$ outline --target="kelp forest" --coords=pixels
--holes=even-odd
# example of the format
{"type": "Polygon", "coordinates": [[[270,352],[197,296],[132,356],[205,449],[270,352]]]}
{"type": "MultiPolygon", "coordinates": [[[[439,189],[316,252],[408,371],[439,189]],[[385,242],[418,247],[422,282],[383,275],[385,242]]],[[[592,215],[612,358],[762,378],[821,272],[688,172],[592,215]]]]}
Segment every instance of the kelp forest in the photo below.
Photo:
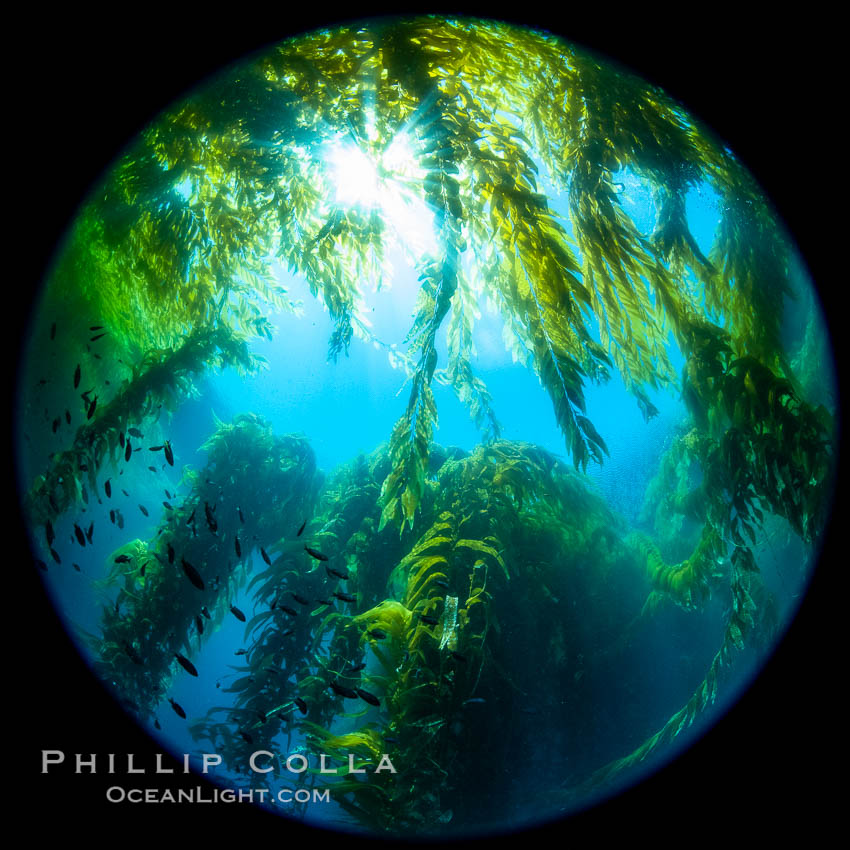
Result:
{"type": "Polygon", "coordinates": [[[781,608],[765,575],[765,558],[782,545],[803,553],[797,584],[824,531],[833,493],[836,398],[817,363],[817,298],[793,258],[794,248],[756,181],[726,146],[664,92],[555,36],[492,21],[425,17],[372,20],[291,38],[208,80],[145,127],[90,194],[58,252],[33,324],[23,410],[31,476],[23,485],[23,506],[43,578],[74,569],[90,576],[99,603],[94,623],[78,629],[96,675],[147,729],[178,718],[201,752],[219,753],[231,784],[328,789],[338,826],[378,834],[456,835],[505,821],[569,811],[664,759],[716,702],[739,659],[768,651],[782,626],[781,608]],[[333,364],[364,343],[379,350],[404,389],[398,408],[368,412],[385,421],[385,440],[334,469],[320,469],[309,433],[290,433],[251,408],[219,420],[192,445],[169,424],[215,374],[285,373],[301,365],[264,358],[257,349],[278,334],[278,317],[299,315],[286,274],[303,280],[332,323],[326,357],[333,364]],[[586,474],[611,459],[588,392],[617,378],[648,424],[659,392],[682,398],[684,414],[658,457],[639,517],[625,518],[586,474]],[[476,328],[485,310],[498,317],[511,359],[535,375],[560,435],[560,452],[506,437],[496,396],[477,367],[476,328]],[[676,627],[695,634],[708,621],[712,644],[684,693],[659,711],[636,650],[676,627]],[[176,680],[199,676],[199,657],[213,636],[236,620],[242,635],[207,713],[193,717],[171,693],[176,680]],[[122,534],[125,519],[113,497],[140,475],[170,476],[162,506],[138,504],[148,532],[92,559],[101,526],[122,534]],[[403,254],[418,279],[415,309],[399,339],[385,340],[369,323],[373,304],[393,297],[393,251],[403,254]],[[438,389],[450,388],[479,431],[478,444],[458,448],[439,441],[438,389]],[[688,223],[687,193],[702,186],[717,195],[720,215],[710,250],[701,249],[688,223]],[[622,200],[625,174],[650,189],[655,227],[644,233],[622,200]],[[397,227],[401,207],[432,224],[428,244],[419,248],[397,227]],[[354,201],[339,192],[339,158],[372,180],[354,201]],[[283,755],[266,774],[248,768],[258,750],[283,755]],[[283,761],[295,751],[309,759],[309,769],[292,774],[283,761]],[[543,797],[528,779],[554,776],[543,797]]]}

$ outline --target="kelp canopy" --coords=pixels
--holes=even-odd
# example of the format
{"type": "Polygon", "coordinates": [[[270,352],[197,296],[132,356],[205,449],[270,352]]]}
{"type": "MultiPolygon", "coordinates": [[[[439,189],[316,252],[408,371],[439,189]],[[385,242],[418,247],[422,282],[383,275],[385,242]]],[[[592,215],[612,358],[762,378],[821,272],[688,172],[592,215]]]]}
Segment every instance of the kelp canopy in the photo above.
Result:
{"type": "Polygon", "coordinates": [[[251,344],[275,334],[273,316],[295,308],[276,276],[279,263],[304,279],[333,319],[328,358],[346,355],[354,337],[383,346],[411,384],[406,409],[387,429],[388,445],[338,471],[321,492],[311,451],[302,437],[274,437],[266,423],[249,416],[220,427],[207,445],[211,467],[189,481],[191,494],[165,518],[155,539],[112,554],[125,597],[103,610],[102,636],[91,638],[102,673],[145,719],[153,716],[177,670],[173,659],[197,652],[204,626],[200,608],[219,621],[242,577],[235,569],[256,547],[269,567],[249,579],[256,610],[246,625],[245,676],[223,690],[235,699],[192,726],[237,771],[250,753],[298,732],[323,753],[356,753],[365,765],[387,752],[415,774],[338,777],[330,786],[339,804],[361,825],[379,831],[448,831],[448,822],[483,823],[480,772],[464,773],[462,756],[490,741],[491,776],[520,757],[522,740],[509,735],[522,709],[548,706],[542,688],[565,696],[577,722],[559,743],[581,755],[557,806],[648,758],[680,733],[716,696],[720,671],[749,638],[769,633],[773,608],[757,567],[766,525],[779,517],[808,546],[817,543],[830,503],[834,437],[831,413],[810,400],[782,340],[784,301],[794,295],[790,245],[766,200],[738,159],[663,92],[549,35],[493,22],[422,17],[364,22],[289,40],[218,76],[149,125],[88,199],[51,274],[37,338],[48,351],[57,329],[48,316],[64,311],[59,345],[81,368],[85,421],[32,484],[25,501],[30,519],[52,545],[52,522],[80,508],[130,448],[129,429],[162,427],[162,409],[177,409],[206,369],[231,366],[248,373],[262,365],[251,344]],[[668,599],[688,612],[705,606],[715,592],[729,599],[722,640],[692,698],[632,752],[596,764],[578,741],[592,738],[593,691],[577,685],[613,668],[626,676],[629,638],[668,599]],[[589,488],[580,474],[609,453],[584,397],[588,383],[605,383],[616,371],[648,420],[653,390],[680,391],[690,415],[648,495],[647,518],[661,506],[686,530],[673,542],[669,527],[628,529],[589,488]],[[507,350],[540,378],[574,469],[536,446],[503,439],[489,390],[475,370],[474,331],[485,302],[502,317],[507,350]],[[392,297],[392,251],[404,251],[419,275],[418,301],[404,346],[376,338],[367,319],[374,299],[392,297]],[[467,453],[436,447],[434,381],[451,385],[481,431],[481,445],[467,453]],[[716,192],[722,216],[710,251],[703,253],[689,229],[685,197],[699,185],[716,192]],[[652,189],[657,211],[654,232],[643,233],[620,201],[621,179],[628,172],[652,189]],[[338,730],[347,692],[380,710],[354,729],[338,730]],[[539,664],[531,671],[509,636],[521,632],[539,646],[539,664]],[[427,237],[413,240],[398,226],[406,209],[428,224],[427,237]],[[482,700],[501,709],[474,724],[456,720],[482,700]],[[303,540],[329,563],[315,564],[293,531],[301,515],[312,516],[303,540]],[[588,650],[583,609],[605,637],[588,650]],[[346,170],[363,178],[352,195],[339,186],[346,170]],[[686,364],[680,376],[672,365],[675,348],[686,364]],[[257,485],[253,509],[239,494],[257,485]],[[437,357],[445,333],[447,362],[437,357]]]}

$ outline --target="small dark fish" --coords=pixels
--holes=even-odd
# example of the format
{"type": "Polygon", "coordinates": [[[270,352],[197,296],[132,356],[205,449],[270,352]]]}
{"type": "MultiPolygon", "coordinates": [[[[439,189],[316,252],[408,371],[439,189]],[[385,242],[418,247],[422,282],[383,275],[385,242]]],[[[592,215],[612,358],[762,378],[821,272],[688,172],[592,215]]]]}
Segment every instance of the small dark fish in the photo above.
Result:
{"type": "Polygon", "coordinates": [[[306,703],[303,699],[299,697],[295,697],[294,701],[300,712],[305,715],[307,714],[308,708],[306,703]]]}
{"type": "Polygon", "coordinates": [[[384,736],[384,741],[387,743],[393,744],[397,744],[399,743],[398,739],[390,736],[384,736]]]}
{"type": "Polygon", "coordinates": [[[355,673],[365,669],[366,665],[365,661],[349,667],[349,673],[355,673]]]}
{"type": "Polygon", "coordinates": [[[173,453],[170,441],[166,440],[163,447],[165,452],[165,456],[167,461],[169,465],[174,466],[174,460],[173,453]]]}
{"type": "Polygon", "coordinates": [[[144,435],[135,427],[130,427],[127,432],[132,436],[139,439],[143,438],[144,435]]]}
{"type": "Polygon", "coordinates": [[[145,517],[149,517],[149,513],[147,509],[146,509],[144,505],[139,504],[138,506],[140,510],[145,517]]]}
{"type": "Polygon", "coordinates": [[[174,562],[175,553],[172,544],[168,542],[167,547],[167,551],[168,559],[169,563],[173,564],[174,562]]]}
{"type": "Polygon", "coordinates": [[[93,331],[102,330],[104,326],[90,326],[88,330],[93,331]]]}
{"type": "Polygon", "coordinates": [[[85,546],[86,540],[85,535],[83,531],[78,524],[74,523],[74,533],[78,542],[81,546],[85,546]]]}
{"type": "Polygon", "coordinates": [[[271,565],[271,560],[269,556],[264,549],[265,548],[260,547],[260,549],[261,555],[264,561],[269,565],[271,565]]]}
{"type": "Polygon", "coordinates": [[[88,492],[86,487],[82,485],[81,490],[81,495],[84,503],[88,505],[89,499],[88,492]]]}
{"type": "Polygon", "coordinates": [[[242,511],[240,507],[238,506],[237,505],[237,510],[240,521],[244,524],[245,522],[244,516],[242,511]]]}
{"type": "Polygon", "coordinates": [[[72,563],[72,566],[76,571],[81,572],[81,569],[79,565],[75,563],[72,563]]]}
{"type": "Polygon", "coordinates": [[[211,615],[206,606],[202,606],[201,613],[208,619],[212,619],[211,615]]]}
{"type": "Polygon", "coordinates": [[[52,432],[55,434],[57,431],[61,422],[62,421],[58,418],[57,418],[53,420],[52,427],[52,432]]]}
{"type": "Polygon", "coordinates": [[[128,439],[126,443],[125,454],[125,461],[129,461],[132,453],[131,443],[128,439]]]}
{"type": "Polygon", "coordinates": [[[304,546],[305,550],[309,554],[314,558],[320,561],[327,561],[330,559],[325,555],[318,551],[307,546],[304,546]]]}
{"type": "Polygon", "coordinates": [[[181,556],[181,564],[186,575],[193,585],[200,590],[204,590],[205,586],[201,576],[195,568],[181,556]]]}
{"type": "Polygon", "coordinates": [[[238,536],[234,538],[234,543],[236,555],[237,557],[241,557],[241,546],[239,541],[238,536]]]}
{"type": "Polygon", "coordinates": [[[379,698],[369,692],[359,688],[356,688],[355,691],[358,696],[365,701],[370,704],[374,706],[380,706],[380,702],[379,698]]]}
{"type": "Polygon", "coordinates": [[[420,620],[425,623],[429,625],[436,625],[439,623],[439,619],[432,616],[426,615],[420,615],[420,620]]]}
{"type": "Polygon", "coordinates": [[[164,449],[164,445],[157,445],[159,446],[155,446],[149,447],[150,452],[151,451],[160,451],[164,449]]]}
{"type": "Polygon", "coordinates": [[[123,432],[119,432],[119,443],[122,448],[126,447],[125,446],[125,437],[123,432]]]}
{"type": "Polygon", "coordinates": [[[50,334],[50,339],[53,340],[55,339],[56,329],[56,324],[55,322],[51,325],[50,334]]]}
{"type": "Polygon", "coordinates": [[[149,562],[145,562],[140,569],[140,577],[144,577],[146,572],[146,568],[149,562]]]}
{"type": "Polygon", "coordinates": [[[292,592],[291,593],[296,602],[305,606],[310,604],[310,601],[296,593],[292,592]]]}
{"type": "Polygon", "coordinates": [[[112,494],[110,479],[107,479],[104,484],[104,490],[107,497],[111,499],[111,492],[112,494]]]}
{"type": "Polygon", "coordinates": [[[51,556],[53,559],[57,564],[61,564],[61,559],[58,553],[52,548],[49,549],[51,556]]]}
{"type": "Polygon", "coordinates": [[[292,616],[298,616],[298,611],[289,606],[283,605],[279,605],[279,609],[292,616]]]}
{"type": "Polygon", "coordinates": [[[127,554],[123,554],[118,556],[114,559],[115,563],[126,563],[130,562],[131,558],[127,554]]]}
{"type": "Polygon", "coordinates": [[[464,701],[463,705],[478,704],[485,704],[487,699],[481,698],[471,698],[464,701]]]}
{"type": "Polygon", "coordinates": [[[70,425],[71,423],[71,416],[70,411],[66,409],[65,413],[66,423],[70,425]]]}
{"type": "Polygon", "coordinates": [[[193,509],[189,517],[186,522],[186,525],[189,526],[194,522],[195,516],[195,509],[193,509]]]}
{"type": "Polygon", "coordinates": [[[193,676],[198,677],[198,672],[194,665],[189,660],[179,653],[175,653],[175,658],[179,663],[189,674],[193,676]]]}
{"type": "Polygon", "coordinates": [[[45,572],[48,571],[48,567],[44,561],[40,559],[36,559],[35,562],[38,567],[45,572]]]}
{"type": "Polygon", "coordinates": [[[111,509],[109,513],[110,520],[114,525],[115,523],[115,513],[114,509],[111,509]]]}
{"type": "Polygon", "coordinates": [[[233,615],[239,620],[245,623],[246,619],[245,614],[238,608],[234,606],[230,606],[230,610],[233,615]]]}
{"type": "Polygon", "coordinates": [[[87,539],[90,544],[92,541],[94,523],[92,520],[89,527],[85,533],[87,539]]]}
{"type": "Polygon", "coordinates": [[[300,527],[297,532],[296,537],[300,537],[303,532],[306,526],[307,522],[307,520],[305,520],[300,527]]]}
{"type": "Polygon", "coordinates": [[[169,500],[173,497],[169,490],[166,488],[164,488],[164,491],[166,496],[169,500]]]}
{"type": "Polygon", "coordinates": [[[433,583],[438,586],[444,589],[449,589],[449,584],[447,581],[441,580],[435,580],[433,583]]]}
{"type": "Polygon", "coordinates": [[[143,660],[135,649],[130,643],[125,641],[124,646],[126,652],[129,658],[136,664],[140,666],[144,664],[143,660]]]}
{"type": "Polygon", "coordinates": [[[467,663],[467,658],[463,655],[451,649],[450,653],[452,657],[459,661],[463,663],[467,663]]]}
{"type": "Polygon", "coordinates": [[[186,714],[183,708],[176,702],[172,698],[168,698],[169,702],[174,710],[182,719],[186,719],[186,714]]]}
{"type": "Polygon", "coordinates": [[[337,694],[345,698],[356,699],[358,695],[355,691],[345,686],[341,685],[336,682],[331,682],[330,685],[331,689],[337,694]]]}
{"type": "Polygon", "coordinates": [[[46,539],[49,547],[55,539],[55,533],[51,521],[48,519],[45,523],[45,529],[46,539]]]}
{"type": "Polygon", "coordinates": [[[109,332],[103,331],[105,332],[96,335],[90,338],[90,342],[92,342],[96,341],[106,335],[109,332]]]}
{"type": "Polygon", "coordinates": [[[154,724],[155,729],[160,730],[161,730],[161,727],[158,720],[155,717],[154,724]]]}
{"type": "Polygon", "coordinates": [[[332,606],[333,604],[334,603],[330,600],[320,599],[317,600],[318,603],[323,605],[332,606]]]}
{"type": "Polygon", "coordinates": [[[156,469],[154,466],[150,466],[148,467],[149,471],[156,473],[156,469]]]}
{"type": "Polygon", "coordinates": [[[81,375],[81,368],[80,364],[77,364],[74,374],[74,389],[77,389],[80,383],[81,375]]]}
{"type": "Polygon", "coordinates": [[[239,730],[242,738],[249,744],[253,744],[253,739],[251,735],[245,731],[239,730]]]}
{"type": "Polygon", "coordinates": [[[167,501],[164,500],[162,503],[165,508],[169,511],[173,511],[174,509],[172,505],[167,501]]]}
{"type": "Polygon", "coordinates": [[[339,592],[334,592],[332,595],[338,599],[345,602],[350,603],[356,602],[356,597],[351,595],[339,592]]]}
{"type": "Polygon", "coordinates": [[[343,580],[347,580],[351,577],[348,572],[339,570],[326,566],[326,570],[328,574],[336,577],[343,580]]]}
{"type": "Polygon", "coordinates": [[[217,523],[214,517],[213,512],[210,508],[209,504],[206,502],[204,503],[205,515],[206,519],[211,532],[215,535],[217,532],[217,523]]]}
{"type": "Polygon", "coordinates": [[[247,654],[248,650],[247,650],[243,648],[236,651],[234,654],[238,656],[245,655],[247,654]]]}
{"type": "Polygon", "coordinates": [[[120,510],[121,509],[116,509],[115,513],[116,519],[116,523],[119,529],[123,529],[124,525],[124,520],[123,515],[120,510]]]}
{"type": "Polygon", "coordinates": [[[387,637],[386,633],[379,629],[376,628],[369,631],[368,634],[375,638],[375,639],[382,640],[387,637]]]}
{"type": "Polygon", "coordinates": [[[195,615],[195,622],[198,633],[201,635],[204,633],[204,628],[203,621],[199,615],[195,615]]]}
{"type": "Polygon", "coordinates": [[[292,635],[294,632],[294,630],[290,628],[285,631],[281,633],[281,637],[286,637],[292,635]]]}
{"type": "Polygon", "coordinates": [[[93,416],[96,409],[97,401],[98,397],[96,395],[91,402],[88,408],[87,413],[87,419],[91,419],[93,416]]]}

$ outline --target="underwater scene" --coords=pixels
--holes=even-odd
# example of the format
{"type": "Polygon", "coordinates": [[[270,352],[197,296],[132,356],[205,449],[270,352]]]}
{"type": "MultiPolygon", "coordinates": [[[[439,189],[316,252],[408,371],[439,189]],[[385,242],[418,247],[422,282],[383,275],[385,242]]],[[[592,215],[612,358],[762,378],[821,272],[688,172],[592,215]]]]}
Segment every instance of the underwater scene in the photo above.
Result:
{"type": "Polygon", "coordinates": [[[15,407],[17,483],[34,566],[80,655],[127,715],[166,751],[223,790],[250,792],[252,805],[315,828],[383,838],[454,839],[509,833],[581,812],[641,782],[695,744],[745,692],[782,639],[810,583],[832,506],[838,446],[838,392],[826,323],[808,268],[755,178],[728,147],[663,89],[552,33],[491,20],[426,16],[364,20],[287,38],[218,73],[164,109],[118,156],[80,207],[55,255],[27,329],[15,407]]]}

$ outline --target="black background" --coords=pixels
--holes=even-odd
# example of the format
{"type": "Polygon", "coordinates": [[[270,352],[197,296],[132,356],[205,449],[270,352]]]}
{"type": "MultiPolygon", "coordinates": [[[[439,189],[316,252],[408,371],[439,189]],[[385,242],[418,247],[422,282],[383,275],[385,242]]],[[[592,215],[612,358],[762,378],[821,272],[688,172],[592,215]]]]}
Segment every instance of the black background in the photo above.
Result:
{"type": "MultiPolygon", "coordinates": [[[[19,236],[7,244],[7,292],[24,305],[36,292],[56,244],[91,185],[146,122],[208,74],[287,35],[303,29],[366,16],[377,7],[354,3],[343,11],[295,12],[231,4],[227,13],[201,3],[182,13],[162,3],[115,9],[109,14],[27,12],[7,33],[13,59],[6,83],[6,198],[19,236]]],[[[597,3],[598,10],[538,11],[524,4],[506,19],[548,29],[619,60],[669,91],[718,133],[757,175],[799,243],[832,320],[838,318],[846,271],[839,272],[831,205],[839,199],[845,157],[837,131],[837,67],[829,24],[815,18],[739,18],[739,4],[708,5],[700,14],[657,10],[624,12],[597,3]]],[[[581,843],[633,838],[766,837],[803,827],[813,840],[838,819],[837,794],[827,773],[844,748],[844,712],[838,691],[847,666],[838,639],[836,576],[846,560],[831,527],[820,566],[798,616],[757,683],[706,737],[675,763],[617,799],[531,836],[510,836],[508,843],[544,837],[581,843]]],[[[9,541],[6,660],[7,735],[22,752],[5,750],[9,809],[34,804],[42,814],[23,823],[35,838],[158,839],[316,842],[319,835],[246,806],[110,805],[103,800],[109,776],[74,776],[68,770],[39,774],[41,749],[60,749],[68,753],[136,753],[148,765],[157,751],[104,693],[72,649],[49,604],[22,540],[19,517],[12,512],[6,534],[9,541]]],[[[150,774],[139,784],[195,787],[195,776],[162,782],[150,774]]],[[[14,345],[25,324],[7,316],[8,337],[14,345]]],[[[466,5],[461,10],[498,16],[497,8],[466,5]]],[[[832,324],[837,355],[842,356],[841,329],[832,324]]],[[[6,362],[15,370],[15,347],[6,362]]]]}

